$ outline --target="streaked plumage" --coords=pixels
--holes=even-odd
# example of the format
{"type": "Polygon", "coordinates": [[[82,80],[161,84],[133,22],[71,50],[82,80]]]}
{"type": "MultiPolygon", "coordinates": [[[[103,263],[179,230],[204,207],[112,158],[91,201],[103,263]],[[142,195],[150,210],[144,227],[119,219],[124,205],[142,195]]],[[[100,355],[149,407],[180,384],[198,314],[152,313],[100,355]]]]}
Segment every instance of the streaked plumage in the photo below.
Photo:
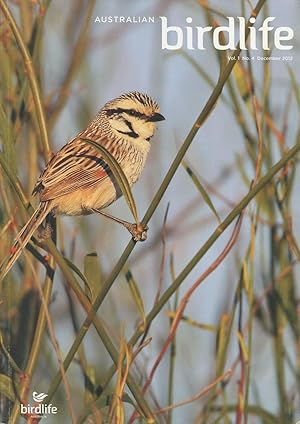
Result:
{"type": "Polygon", "coordinates": [[[18,235],[10,257],[1,269],[1,280],[7,274],[36,230],[52,210],[55,214],[80,215],[93,213],[95,209],[101,210],[111,204],[122,194],[108,166],[102,157],[100,152],[84,141],[83,138],[91,139],[106,148],[114,157],[122,168],[128,180],[130,185],[134,184],[138,179],[144,167],[150,147],[149,141],[155,131],[155,122],[165,119],[159,112],[159,105],[148,95],[137,92],[131,92],[106,103],[88,127],[65,145],[61,150],[54,155],[37,181],[33,191],[34,195],[39,194],[40,203],[37,209],[18,235]]]}

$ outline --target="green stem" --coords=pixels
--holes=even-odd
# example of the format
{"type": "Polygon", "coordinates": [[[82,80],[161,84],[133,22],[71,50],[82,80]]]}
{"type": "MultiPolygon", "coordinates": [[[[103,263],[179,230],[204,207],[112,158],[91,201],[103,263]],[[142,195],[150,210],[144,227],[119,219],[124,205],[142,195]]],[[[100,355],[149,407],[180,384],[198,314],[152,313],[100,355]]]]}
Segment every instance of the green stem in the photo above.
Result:
{"type": "MultiPolygon", "coordinates": [[[[272,414],[265,409],[259,406],[253,405],[249,405],[248,408],[249,415],[256,417],[262,422],[266,423],[267,424],[282,424],[282,422],[278,420],[276,416],[272,414]]],[[[225,414],[226,413],[235,412],[237,407],[236,405],[229,405],[226,407],[226,411],[223,412],[223,407],[221,406],[214,406],[213,405],[212,410],[216,412],[220,412],[222,415],[219,417],[222,418],[225,414]]]]}
{"type": "MultiPolygon", "coordinates": [[[[178,276],[171,286],[165,292],[149,314],[146,319],[148,325],[155,317],[164,305],[174,293],[183,281],[199,261],[207,252],[225,230],[240,214],[243,210],[250,202],[271,180],[277,172],[285,166],[287,162],[293,158],[300,150],[300,140],[291,149],[287,151],[283,157],[271,168],[265,176],[261,178],[258,182],[230,213],[228,215],[199,250],[178,276]]],[[[142,330],[137,330],[132,341],[134,344],[142,333],[142,330]]]]}
{"type": "MultiPolygon", "coordinates": [[[[41,138],[44,150],[45,160],[49,159],[51,154],[48,137],[44,112],[39,87],[29,51],[13,16],[4,0],[0,0],[0,7],[4,16],[5,16],[14,35],[22,56],[31,89],[41,136],[41,138]]],[[[25,372],[27,381],[22,384],[20,390],[20,397],[23,398],[26,392],[28,382],[31,378],[38,358],[46,321],[46,316],[44,308],[41,306],[33,342],[25,372]]],[[[53,276],[46,275],[44,290],[45,302],[48,304],[51,297],[53,282],[53,276]]],[[[16,400],[9,422],[13,424],[17,422],[20,413],[19,402],[16,400]]],[[[21,200],[24,204],[26,199],[24,197],[21,200]]],[[[5,164],[1,163],[4,168],[5,164]]],[[[18,193],[23,191],[17,190],[18,193]]],[[[26,31],[27,35],[28,37],[28,31],[26,31]]],[[[16,184],[19,184],[17,180],[16,184]]]]}
{"type": "MultiPolygon", "coordinates": [[[[25,378],[22,383],[19,391],[20,399],[23,400],[25,396],[33,374],[40,350],[45,327],[46,323],[46,315],[45,310],[42,304],[41,305],[40,310],[31,349],[27,365],[25,371],[25,378]]],[[[49,304],[51,298],[53,283],[53,275],[47,275],[44,286],[44,298],[47,305],[49,304]]],[[[14,404],[9,422],[9,424],[17,424],[20,413],[20,404],[18,398],[14,404]]]]}
{"type": "Polygon", "coordinates": [[[31,89],[34,103],[35,105],[41,136],[42,143],[44,148],[44,151],[46,158],[50,159],[51,153],[46,125],[45,117],[39,88],[37,80],[30,55],[27,48],[19,29],[13,16],[10,10],[6,4],[4,0],[0,0],[0,8],[3,14],[7,20],[10,27],[14,35],[18,45],[21,53],[31,89]]]}
{"type": "MultiPolygon", "coordinates": [[[[82,290],[77,280],[73,274],[70,268],[59,251],[51,240],[46,241],[47,249],[60,268],[69,284],[70,284],[82,306],[88,314],[92,306],[90,302],[82,290]]],[[[106,349],[110,355],[116,367],[117,366],[119,357],[118,353],[102,323],[96,316],[93,316],[92,321],[97,332],[106,349]]],[[[142,392],[129,372],[127,379],[127,384],[141,410],[150,422],[154,423],[155,421],[154,417],[150,409],[141,393],[142,392]]],[[[53,380],[47,393],[48,393],[47,401],[49,401],[53,396],[62,378],[62,376],[59,371],[53,380]]],[[[73,345],[65,358],[63,366],[65,371],[66,371],[77,352],[80,344],[73,345]]]]}
{"type": "Polygon", "coordinates": [[[58,99],[55,104],[50,116],[48,125],[50,129],[52,129],[60,113],[64,107],[69,96],[70,91],[70,87],[75,77],[79,70],[79,66],[78,66],[83,59],[87,44],[87,33],[90,26],[91,18],[95,4],[95,0],[90,0],[88,3],[87,10],[79,37],[75,47],[72,52],[72,58],[65,78],[59,91],[59,95],[58,99]]]}
{"type": "MultiPolygon", "coordinates": [[[[169,369],[168,392],[168,405],[172,405],[174,400],[174,379],[175,367],[176,351],[177,347],[176,342],[176,332],[170,346],[170,355],[169,362],[170,360],[169,369]]],[[[173,409],[172,408],[168,411],[167,418],[167,424],[172,424],[173,413],[173,409]]],[[[175,313],[178,307],[179,291],[176,291],[175,299],[174,304],[173,310],[175,313]]],[[[170,318],[169,327],[170,329],[171,327],[173,322],[173,318],[170,318]]]]}
{"type": "MultiPolygon", "coordinates": [[[[259,180],[255,187],[250,190],[249,192],[228,215],[199,250],[192,259],[181,272],[169,288],[165,292],[146,317],[146,329],[151,323],[188,275],[207,252],[213,245],[232,222],[239,216],[242,211],[250,202],[271,180],[278,171],[285,166],[287,162],[293,158],[300,150],[300,141],[298,141],[296,145],[286,152],[286,153],[269,171],[266,175],[259,180]]],[[[143,330],[139,329],[138,328],[130,340],[129,343],[133,345],[138,341],[139,337],[143,334],[143,330]]],[[[111,378],[114,373],[114,369],[111,369],[111,372],[107,374],[111,378]]],[[[82,331],[87,323],[88,316],[81,329],[82,331]]],[[[84,337],[84,334],[80,330],[78,337],[84,337]]],[[[75,339],[74,344],[78,342],[75,339]]]]}

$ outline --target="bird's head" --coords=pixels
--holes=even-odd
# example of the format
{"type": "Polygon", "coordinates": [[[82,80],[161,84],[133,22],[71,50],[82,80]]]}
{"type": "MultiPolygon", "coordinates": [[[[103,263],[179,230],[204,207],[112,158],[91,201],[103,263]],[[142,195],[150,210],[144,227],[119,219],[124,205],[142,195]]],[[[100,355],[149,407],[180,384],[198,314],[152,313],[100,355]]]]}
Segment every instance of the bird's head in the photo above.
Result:
{"type": "Polygon", "coordinates": [[[157,102],[147,95],[139,92],[130,92],[119,97],[107,103],[103,108],[103,112],[108,120],[111,128],[118,135],[131,140],[140,138],[149,141],[154,134],[156,127],[156,122],[166,119],[160,114],[160,110],[157,102]]]}

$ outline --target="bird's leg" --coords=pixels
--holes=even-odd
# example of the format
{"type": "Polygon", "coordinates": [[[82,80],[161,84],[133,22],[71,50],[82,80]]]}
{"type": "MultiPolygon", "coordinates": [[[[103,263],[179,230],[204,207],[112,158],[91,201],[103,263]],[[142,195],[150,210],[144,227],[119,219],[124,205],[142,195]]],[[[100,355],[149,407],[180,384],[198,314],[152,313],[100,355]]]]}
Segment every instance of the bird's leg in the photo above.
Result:
{"type": "Polygon", "coordinates": [[[126,228],[130,233],[131,234],[134,241],[145,241],[147,238],[147,234],[148,226],[142,226],[142,224],[133,224],[121,219],[108,214],[99,209],[96,209],[92,208],[91,210],[95,213],[101,214],[102,215],[120,224],[126,228]]]}

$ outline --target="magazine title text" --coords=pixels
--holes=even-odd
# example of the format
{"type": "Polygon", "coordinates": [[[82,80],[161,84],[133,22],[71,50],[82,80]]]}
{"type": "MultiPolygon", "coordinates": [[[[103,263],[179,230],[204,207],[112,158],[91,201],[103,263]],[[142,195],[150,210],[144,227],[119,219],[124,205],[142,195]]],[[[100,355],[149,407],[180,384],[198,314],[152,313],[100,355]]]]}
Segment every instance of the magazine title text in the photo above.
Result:
{"type": "Polygon", "coordinates": [[[258,50],[258,38],[261,37],[261,45],[263,50],[270,50],[273,46],[277,49],[282,50],[290,50],[294,47],[290,43],[294,36],[294,32],[292,28],[287,26],[276,28],[270,24],[277,18],[273,17],[268,17],[263,20],[261,27],[257,29],[253,26],[256,21],[255,17],[250,17],[249,36],[247,41],[247,23],[245,17],[227,17],[228,21],[228,25],[220,26],[214,28],[211,26],[204,27],[198,26],[190,26],[193,22],[191,17],[186,17],[187,26],[182,27],[178,26],[169,26],[167,17],[160,16],[162,36],[161,41],[161,46],[163,50],[176,50],[181,49],[185,44],[188,50],[206,50],[205,44],[208,43],[208,38],[206,33],[212,32],[213,45],[218,50],[234,50],[239,39],[241,50],[258,50]],[[224,43],[223,33],[227,33],[227,39],[224,43]]]}

